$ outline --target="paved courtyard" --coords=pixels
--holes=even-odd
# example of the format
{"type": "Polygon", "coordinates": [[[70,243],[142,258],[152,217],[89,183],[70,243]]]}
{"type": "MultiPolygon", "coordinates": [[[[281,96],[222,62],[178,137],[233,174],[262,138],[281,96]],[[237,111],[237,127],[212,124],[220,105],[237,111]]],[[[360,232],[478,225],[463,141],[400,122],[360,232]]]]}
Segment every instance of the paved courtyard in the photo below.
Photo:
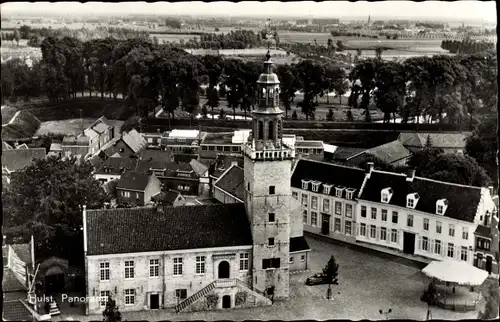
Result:
{"type": "MultiPolygon", "coordinates": [[[[276,303],[271,307],[208,312],[184,313],[176,314],[169,310],[149,311],[127,313],[123,311],[123,319],[128,320],[280,320],[287,320],[312,319],[316,320],[337,319],[348,319],[355,320],[368,319],[372,320],[386,318],[378,313],[380,309],[386,310],[393,309],[388,319],[404,319],[425,320],[427,311],[426,305],[420,302],[419,298],[426,286],[426,280],[417,267],[403,263],[398,260],[394,261],[368,252],[360,252],[342,245],[333,244],[308,236],[307,240],[312,250],[310,255],[309,272],[290,275],[290,300],[276,303]],[[333,299],[326,300],[327,285],[313,286],[305,286],[305,279],[314,273],[320,271],[333,253],[339,265],[339,286],[332,286],[333,299]]],[[[432,318],[449,320],[468,319],[477,319],[478,312],[470,312],[466,313],[447,311],[437,308],[432,308],[432,318]]],[[[71,316],[79,321],[101,320],[102,316],[98,315],[90,316],[71,316]]],[[[64,314],[56,319],[64,319],[70,316],[64,314]]]]}

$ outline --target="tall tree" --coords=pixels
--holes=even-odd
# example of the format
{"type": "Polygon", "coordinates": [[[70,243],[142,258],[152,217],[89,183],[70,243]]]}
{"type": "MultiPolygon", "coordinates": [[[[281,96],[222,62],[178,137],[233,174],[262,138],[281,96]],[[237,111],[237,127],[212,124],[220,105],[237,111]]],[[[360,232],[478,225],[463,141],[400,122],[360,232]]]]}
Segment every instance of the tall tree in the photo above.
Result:
{"type": "Polygon", "coordinates": [[[295,94],[297,90],[297,81],[296,77],[294,73],[294,69],[290,65],[286,64],[284,65],[279,65],[277,69],[277,73],[280,80],[280,99],[283,104],[285,111],[285,118],[288,118],[288,111],[291,110],[291,105],[295,97],[295,94]]]}
{"type": "Polygon", "coordinates": [[[118,322],[122,321],[122,315],[120,311],[119,313],[118,307],[115,300],[114,301],[110,295],[107,300],[105,309],[103,312],[103,321],[106,322],[118,322]]]}
{"type": "Polygon", "coordinates": [[[323,273],[325,277],[325,282],[329,285],[327,297],[331,299],[331,285],[334,284],[338,284],[337,278],[338,274],[338,270],[339,266],[336,262],[334,256],[332,255],[328,262],[323,270],[323,273]]]}

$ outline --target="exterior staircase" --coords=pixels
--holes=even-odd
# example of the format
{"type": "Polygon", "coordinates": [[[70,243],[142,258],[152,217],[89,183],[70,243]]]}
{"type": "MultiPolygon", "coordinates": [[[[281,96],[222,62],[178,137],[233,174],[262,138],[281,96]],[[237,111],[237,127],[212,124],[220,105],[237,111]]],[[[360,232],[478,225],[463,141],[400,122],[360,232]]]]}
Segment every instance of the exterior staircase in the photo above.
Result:
{"type": "Polygon", "coordinates": [[[199,299],[211,292],[216,286],[216,282],[214,281],[203,288],[185,300],[178,304],[175,308],[176,313],[178,313],[199,299]]]}
{"type": "Polygon", "coordinates": [[[272,302],[266,295],[263,291],[253,288],[248,284],[237,278],[233,278],[231,279],[219,279],[212,282],[182,302],[178,304],[175,308],[176,313],[178,313],[185,309],[198,300],[207,295],[216,288],[221,288],[238,287],[242,289],[249,294],[254,296],[254,299],[258,298],[267,305],[272,305],[272,302]]]}

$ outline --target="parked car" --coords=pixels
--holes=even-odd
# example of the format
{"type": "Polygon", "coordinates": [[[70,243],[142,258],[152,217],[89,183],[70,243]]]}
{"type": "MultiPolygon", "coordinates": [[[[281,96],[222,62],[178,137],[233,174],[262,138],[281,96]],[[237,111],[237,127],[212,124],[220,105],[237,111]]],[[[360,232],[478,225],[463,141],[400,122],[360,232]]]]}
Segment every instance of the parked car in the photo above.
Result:
{"type": "MultiPolygon", "coordinates": [[[[326,275],[322,273],[316,273],[316,274],[306,279],[306,285],[315,285],[328,284],[328,282],[326,280],[326,275]]],[[[335,279],[331,284],[338,285],[338,279],[335,279]]]]}

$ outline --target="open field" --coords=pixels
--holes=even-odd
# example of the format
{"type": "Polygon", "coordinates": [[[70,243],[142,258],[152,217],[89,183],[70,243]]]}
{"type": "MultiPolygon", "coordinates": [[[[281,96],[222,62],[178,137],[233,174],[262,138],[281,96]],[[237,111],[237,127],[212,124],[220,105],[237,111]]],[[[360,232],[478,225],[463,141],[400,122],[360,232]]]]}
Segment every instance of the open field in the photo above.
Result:
{"type": "MultiPolygon", "coordinates": [[[[68,135],[76,135],[82,132],[81,131],[86,128],[96,121],[96,118],[72,119],[52,121],[47,121],[42,123],[35,136],[44,135],[51,133],[54,133],[68,135]]],[[[119,130],[124,123],[124,121],[108,119],[109,123],[115,127],[115,133],[119,133],[119,130]]]]}

